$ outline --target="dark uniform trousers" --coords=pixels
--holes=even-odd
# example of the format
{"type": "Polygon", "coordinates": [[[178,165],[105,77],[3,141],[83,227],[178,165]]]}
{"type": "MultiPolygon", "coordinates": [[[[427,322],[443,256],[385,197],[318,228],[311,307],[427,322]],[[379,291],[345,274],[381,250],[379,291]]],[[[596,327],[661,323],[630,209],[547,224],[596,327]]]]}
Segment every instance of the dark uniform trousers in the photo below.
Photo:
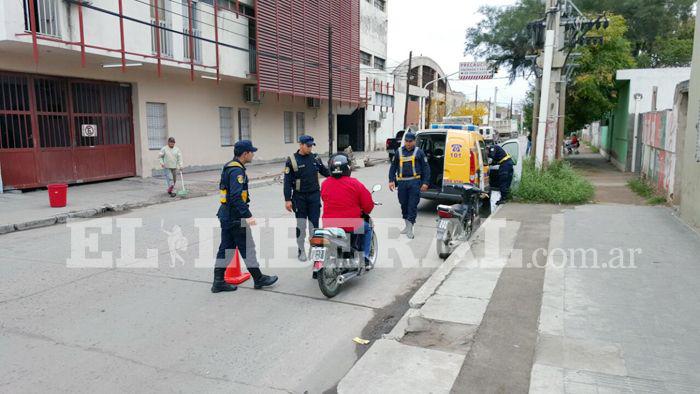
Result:
{"type": "Polygon", "coordinates": [[[499,166],[498,172],[498,176],[499,190],[501,194],[501,199],[505,201],[508,198],[513,177],[514,174],[513,163],[512,159],[508,159],[499,166]]]}
{"type": "Polygon", "coordinates": [[[398,180],[398,197],[401,207],[402,215],[403,219],[407,220],[412,223],[415,223],[417,216],[417,209],[420,198],[420,188],[422,183],[420,179],[407,179],[405,180],[398,180]]]}
{"type": "Polygon", "coordinates": [[[292,198],[293,206],[297,220],[296,235],[298,249],[304,250],[305,237],[304,235],[307,230],[307,221],[311,222],[311,226],[308,227],[309,238],[313,237],[313,230],[319,228],[319,223],[321,208],[321,202],[320,191],[310,192],[307,193],[294,191],[292,198]]]}
{"type": "Polygon", "coordinates": [[[233,226],[221,222],[221,242],[216,257],[216,268],[225,268],[230,264],[234,257],[236,248],[237,248],[244,263],[255,280],[262,275],[259,267],[259,263],[257,259],[256,247],[249,227],[233,226]]]}

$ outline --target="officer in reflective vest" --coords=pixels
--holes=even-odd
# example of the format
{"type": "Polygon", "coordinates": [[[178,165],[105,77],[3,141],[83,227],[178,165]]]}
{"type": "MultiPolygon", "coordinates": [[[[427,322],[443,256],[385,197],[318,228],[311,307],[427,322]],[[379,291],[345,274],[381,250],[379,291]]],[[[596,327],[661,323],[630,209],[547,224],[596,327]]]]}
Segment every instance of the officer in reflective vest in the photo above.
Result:
{"type": "Polygon", "coordinates": [[[510,188],[512,182],[514,171],[513,169],[514,163],[511,157],[501,146],[495,144],[488,148],[488,156],[490,160],[490,165],[499,165],[498,174],[498,186],[501,196],[500,200],[495,204],[499,205],[504,204],[506,200],[509,196],[510,188]]]}
{"type": "Polygon", "coordinates": [[[404,145],[395,156],[390,168],[389,175],[389,189],[393,191],[397,186],[398,181],[398,198],[401,205],[402,215],[405,222],[405,227],[400,233],[406,234],[409,239],[414,239],[413,227],[415,223],[417,215],[417,208],[420,198],[420,192],[428,190],[430,175],[430,169],[427,158],[423,151],[415,146],[415,133],[408,131],[404,137],[404,145]]]}
{"type": "Polygon", "coordinates": [[[220,206],[217,213],[221,226],[221,242],[217,253],[214,274],[214,280],[211,290],[214,293],[232,291],[236,290],[236,286],[225,282],[224,277],[225,271],[234,256],[236,247],[254,280],[254,288],[259,289],[272,285],[278,281],[277,276],[262,275],[257,259],[255,246],[249,227],[257,224],[249,208],[250,199],[245,164],[251,162],[257,150],[249,140],[239,140],[234,147],[234,158],[225,165],[222,171],[220,182],[220,206]]]}
{"type": "Polygon", "coordinates": [[[318,228],[321,206],[319,174],[325,177],[331,176],[329,170],[323,163],[320,157],[311,151],[315,145],[313,136],[303,135],[299,137],[299,150],[287,159],[284,171],[284,190],[285,206],[288,212],[294,212],[297,219],[296,235],[298,251],[298,260],[306,261],[305,235],[307,226],[307,220],[311,222],[309,229],[309,238],[313,235],[314,229],[318,228]]]}

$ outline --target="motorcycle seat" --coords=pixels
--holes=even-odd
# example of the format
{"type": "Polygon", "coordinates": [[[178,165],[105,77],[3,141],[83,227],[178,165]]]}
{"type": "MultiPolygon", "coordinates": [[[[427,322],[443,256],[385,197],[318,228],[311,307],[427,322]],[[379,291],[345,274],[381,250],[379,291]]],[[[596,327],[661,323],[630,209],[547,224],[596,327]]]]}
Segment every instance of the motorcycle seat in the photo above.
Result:
{"type": "Polygon", "coordinates": [[[326,236],[338,239],[347,239],[347,234],[343,229],[339,228],[326,228],[322,229],[316,229],[314,233],[315,236],[326,236]]]}

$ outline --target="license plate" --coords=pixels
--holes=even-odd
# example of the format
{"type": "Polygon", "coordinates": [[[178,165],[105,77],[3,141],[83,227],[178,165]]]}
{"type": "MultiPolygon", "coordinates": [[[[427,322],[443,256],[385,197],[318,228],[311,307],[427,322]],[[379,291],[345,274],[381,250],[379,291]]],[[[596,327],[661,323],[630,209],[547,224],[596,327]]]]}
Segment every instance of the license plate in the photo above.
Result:
{"type": "Polygon", "coordinates": [[[311,253],[311,260],[315,262],[320,261],[325,261],[326,248],[312,248],[311,253]]]}
{"type": "Polygon", "coordinates": [[[443,230],[447,228],[447,226],[448,222],[445,220],[441,220],[439,223],[438,228],[443,230]]]}

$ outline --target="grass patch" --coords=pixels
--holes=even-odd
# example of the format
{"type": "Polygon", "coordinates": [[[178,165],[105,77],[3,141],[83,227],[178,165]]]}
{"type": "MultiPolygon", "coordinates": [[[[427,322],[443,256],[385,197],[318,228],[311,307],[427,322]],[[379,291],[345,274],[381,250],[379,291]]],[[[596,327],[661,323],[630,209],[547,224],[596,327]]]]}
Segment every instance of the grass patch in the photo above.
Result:
{"type": "Polygon", "coordinates": [[[628,181],[628,185],[633,192],[644,198],[649,199],[655,196],[655,191],[653,187],[649,183],[644,180],[640,178],[635,178],[628,181]]]}
{"type": "Polygon", "coordinates": [[[571,204],[581,204],[590,201],[593,197],[595,191],[593,185],[581,175],[574,170],[567,161],[558,161],[551,164],[544,170],[536,170],[533,160],[528,160],[523,163],[523,172],[520,184],[514,192],[514,196],[518,201],[538,203],[571,204]]]}
{"type": "Polygon", "coordinates": [[[647,200],[647,204],[652,205],[659,205],[666,204],[667,202],[666,198],[662,196],[655,196],[647,200]]]}
{"type": "Polygon", "coordinates": [[[659,205],[666,204],[667,200],[665,196],[662,196],[657,193],[654,187],[645,180],[640,178],[636,178],[628,181],[628,185],[633,192],[646,199],[647,204],[652,205],[659,205]]]}
{"type": "Polygon", "coordinates": [[[586,141],[585,143],[587,147],[591,150],[592,153],[598,153],[600,152],[599,148],[594,146],[589,142],[586,141]]]}

